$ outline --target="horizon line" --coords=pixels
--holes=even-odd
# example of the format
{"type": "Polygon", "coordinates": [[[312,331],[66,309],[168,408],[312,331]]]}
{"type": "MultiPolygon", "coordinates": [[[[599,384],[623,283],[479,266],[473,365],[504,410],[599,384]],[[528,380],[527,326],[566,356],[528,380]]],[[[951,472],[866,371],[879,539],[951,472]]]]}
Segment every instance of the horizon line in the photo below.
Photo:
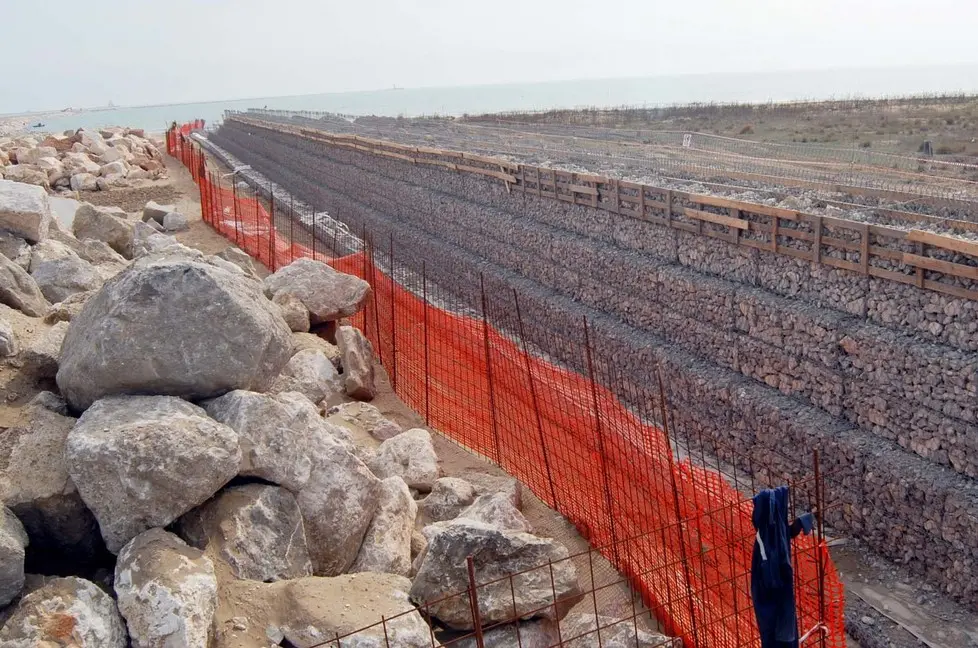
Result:
{"type": "MultiPolygon", "coordinates": [[[[488,88],[508,86],[531,86],[590,81],[615,81],[706,76],[738,76],[797,73],[804,73],[864,70],[885,70],[978,67],[978,62],[957,62],[959,63],[919,64],[888,66],[884,65],[841,67],[784,69],[756,71],[700,72],[639,75],[566,78],[537,81],[511,81],[467,84],[418,86],[407,87],[394,85],[390,87],[301,93],[183,101],[161,102],[142,104],[82,107],[74,107],[35,110],[23,112],[0,113],[0,117],[10,117],[57,113],[69,111],[92,112],[128,109],[156,108],[173,106],[248,101],[262,99],[281,99],[331,95],[361,94],[398,91],[415,91],[472,88],[488,88]]],[[[852,95],[845,98],[873,98],[877,99],[922,96],[929,93],[920,94],[886,95],[871,97],[852,95]]],[[[948,90],[944,92],[959,94],[978,94],[977,89],[972,91],[960,90],[948,90]]],[[[835,100],[835,96],[821,101],[835,100]]],[[[806,101],[820,101],[819,99],[810,99],[806,101]]],[[[680,104],[661,104],[666,105],[684,105],[680,104]]]]}

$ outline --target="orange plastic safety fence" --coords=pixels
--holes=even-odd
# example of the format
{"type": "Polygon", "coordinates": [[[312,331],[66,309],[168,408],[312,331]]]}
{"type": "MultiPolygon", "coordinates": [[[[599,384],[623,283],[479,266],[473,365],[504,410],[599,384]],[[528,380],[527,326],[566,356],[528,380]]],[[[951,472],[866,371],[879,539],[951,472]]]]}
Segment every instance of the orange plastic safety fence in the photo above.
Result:
{"type": "MultiPolygon", "coordinates": [[[[682,637],[688,646],[734,648],[760,645],[750,598],[750,567],[754,536],[751,520],[752,504],[718,472],[678,458],[664,432],[636,416],[601,382],[541,359],[481,318],[457,314],[433,305],[426,292],[406,289],[375,265],[369,250],[336,258],[298,243],[273,226],[273,218],[260,202],[221,185],[217,175],[207,172],[201,152],[177,134],[172,151],[188,165],[200,187],[203,218],[220,233],[273,270],[300,257],[318,257],[342,271],[362,277],[372,285],[372,296],[354,322],[365,332],[391,377],[398,397],[427,419],[430,426],[500,465],[571,522],[632,582],[669,633],[682,637]]],[[[793,544],[799,629],[802,634],[822,624],[826,632],[815,632],[804,646],[845,648],[843,587],[822,538],[800,536],[793,544]]]]}

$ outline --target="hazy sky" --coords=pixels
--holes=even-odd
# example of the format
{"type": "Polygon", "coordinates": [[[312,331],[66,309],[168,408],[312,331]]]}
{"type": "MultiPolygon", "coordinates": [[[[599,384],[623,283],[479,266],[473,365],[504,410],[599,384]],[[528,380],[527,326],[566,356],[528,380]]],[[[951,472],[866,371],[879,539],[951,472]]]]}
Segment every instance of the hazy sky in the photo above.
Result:
{"type": "Polygon", "coordinates": [[[0,112],[96,106],[167,103],[399,87],[439,86],[692,73],[978,63],[978,2],[971,0],[517,0],[512,2],[456,0],[99,0],[0,0],[0,17],[5,55],[0,63],[0,112]]]}

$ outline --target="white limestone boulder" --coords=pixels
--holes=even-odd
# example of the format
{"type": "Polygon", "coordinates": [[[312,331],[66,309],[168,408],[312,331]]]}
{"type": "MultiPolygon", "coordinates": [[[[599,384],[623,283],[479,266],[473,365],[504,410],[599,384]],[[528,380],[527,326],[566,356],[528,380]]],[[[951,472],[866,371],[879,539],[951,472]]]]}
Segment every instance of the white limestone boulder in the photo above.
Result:
{"type": "Polygon", "coordinates": [[[306,258],[301,258],[278,270],[264,280],[266,294],[270,297],[283,293],[293,294],[304,304],[309,312],[311,324],[320,324],[352,316],[360,310],[369,295],[369,284],[357,277],[339,272],[322,262],[306,258]]]}
{"type": "Polygon", "coordinates": [[[40,187],[8,180],[0,180],[0,230],[4,230],[13,236],[21,238],[31,243],[42,241],[47,237],[52,218],[51,206],[47,193],[40,187]]]}
{"type": "Polygon", "coordinates": [[[212,636],[213,620],[217,607],[217,581],[212,561],[199,550],[187,545],[177,536],[155,527],[135,537],[121,550],[115,569],[114,587],[117,597],[119,610],[124,618],[134,648],[208,648],[212,636]]]}
{"type": "Polygon", "coordinates": [[[95,516],[108,549],[115,553],[132,538],[149,528],[165,526],[208,499],[237,473],[241,455],[237,435],[232,429],[209,418],[202,409],[178,398],[163,396],[114,396],[99,400],[85,412],[68,435],[65,451],[67,469],[83,500],[95,516]]]}
{"type": "Polygon", "coordinates": [[[73,321],[65,339],[58,379],[59,388],[73,407],[82,410],[101,397],[116,394],[160,394],[196,399],[211,398],[235,389],[267,389],[292,355],[291,333],[254,281],[168,249],[142,257],[108,282],[87,303],[73,321]]]}

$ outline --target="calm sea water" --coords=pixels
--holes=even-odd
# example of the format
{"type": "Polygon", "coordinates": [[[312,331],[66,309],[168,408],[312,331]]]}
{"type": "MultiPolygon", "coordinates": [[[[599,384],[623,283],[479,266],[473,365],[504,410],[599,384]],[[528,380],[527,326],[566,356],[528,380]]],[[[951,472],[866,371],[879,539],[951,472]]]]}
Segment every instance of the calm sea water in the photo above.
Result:
{"type": "Polygon", "coordinates": [[[978,65],[932,67],[839,70],[742,74],[720,74],[618,79],[583,80],[527,84],[389,90],[262,98],[100,110],[70,116],[45,118],[45,131],[58,131],[73,128],[121,125],[162,132],[172,121],[182,122],[201,117],[211,123],[220,120],[224,111],[261,107],[281,109],[327,111],[358,115],[413,116],[439,114],[448,115],[488,112],[593,106],[604,107],[626,105],[648,106],[697,102],[756,102],[861,97],[891,96],[923,93],[978,92],[978,65]]]}

